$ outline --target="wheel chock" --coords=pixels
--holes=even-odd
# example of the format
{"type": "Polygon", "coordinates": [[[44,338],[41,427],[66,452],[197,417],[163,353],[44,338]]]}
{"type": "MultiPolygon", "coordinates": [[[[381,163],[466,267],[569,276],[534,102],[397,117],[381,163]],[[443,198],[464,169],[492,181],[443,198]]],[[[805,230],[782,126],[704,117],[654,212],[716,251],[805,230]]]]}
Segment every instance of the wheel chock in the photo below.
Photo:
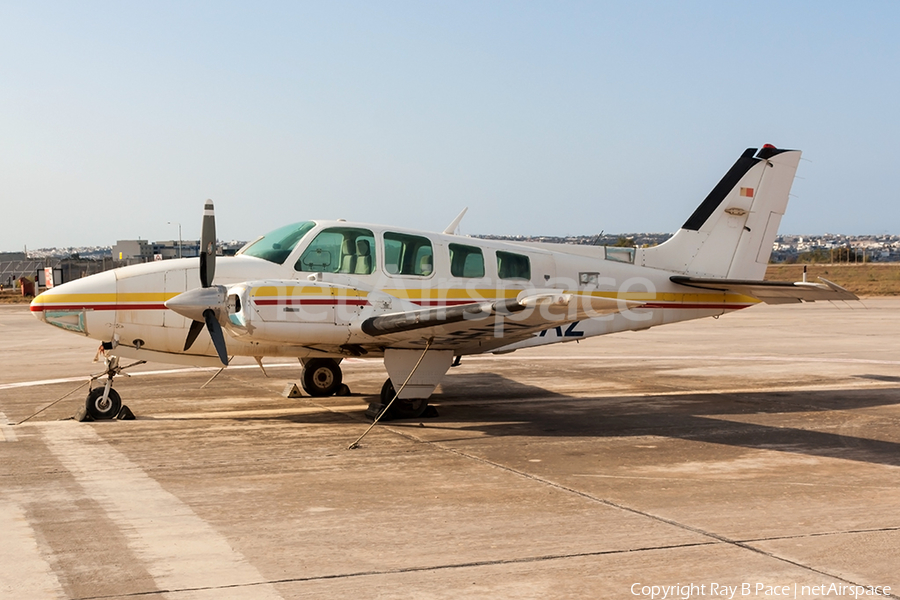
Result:
{"type": "Polygon", "coordinates": [[[116,419],[121,420],[134,420],[135,416],[133,412],[126,405],[122,405],[122,406],[116,418],[116,419]]]}
{"type": "Polygon", "coordinates": [[[295,398],[302,397],[302,393],[296,383],[288,383],[283,390],[282,395],[287,398],[295,398]]]}
{"type": "Polygon", "coordinates": [[[340,386],[335,394],[337,396],[349,396],[351,395],[351,391],[349,387],[345,384],[341,384],[341,386],[340,386]]]}
{"type": "Polygon", "coordinates": [[[364,414],[368,418],[374,420],[385,409],[386,405],[379,402],[371,402],[368,407],[364,414]]]}
{"type": "Polygon", "coordinates": [[[87,413],[86,408],[84,404],[81,404],[75,412],[72,418],[77,422],[91,422],[95,420],[87,413]]]}

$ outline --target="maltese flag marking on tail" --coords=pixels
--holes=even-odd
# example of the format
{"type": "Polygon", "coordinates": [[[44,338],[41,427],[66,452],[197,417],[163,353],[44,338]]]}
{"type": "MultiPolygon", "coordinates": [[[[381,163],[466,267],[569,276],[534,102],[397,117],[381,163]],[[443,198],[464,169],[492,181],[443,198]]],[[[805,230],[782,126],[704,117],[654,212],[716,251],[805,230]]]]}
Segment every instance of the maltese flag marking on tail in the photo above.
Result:
{"type": "Polygon", "coordinates": [[[740,196],[744,197],[748,197],[752,198],[754,195],[754,188],[745,187],[741,187],[740,190],[740,196]]]}

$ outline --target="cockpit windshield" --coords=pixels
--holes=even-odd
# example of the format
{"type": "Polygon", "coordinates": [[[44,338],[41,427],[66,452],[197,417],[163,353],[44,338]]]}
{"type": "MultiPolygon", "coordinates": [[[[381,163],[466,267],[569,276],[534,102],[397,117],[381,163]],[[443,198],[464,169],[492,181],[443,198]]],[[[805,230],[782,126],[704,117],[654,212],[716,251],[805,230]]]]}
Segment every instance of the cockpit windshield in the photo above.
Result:
{"type": "Polygon", "coordinates": [[[315,222],[307,221],[282,227],[271,232],[242,249],[239,254],[257,257],[281,265],[287,258],[298,243],[309,231],[315,227],[315,222]]]}

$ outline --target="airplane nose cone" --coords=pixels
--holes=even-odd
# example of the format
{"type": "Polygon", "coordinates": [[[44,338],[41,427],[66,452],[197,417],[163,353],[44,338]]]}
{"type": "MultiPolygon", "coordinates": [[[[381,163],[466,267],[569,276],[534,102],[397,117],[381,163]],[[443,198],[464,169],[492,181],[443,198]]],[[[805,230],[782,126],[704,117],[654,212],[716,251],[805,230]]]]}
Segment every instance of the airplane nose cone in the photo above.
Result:
{"type": "Polygon", "coordinates": [[[35,317],[54,326],[100,339],[111,338],[114,331],[117,298],[115,274],[110,270],[51,288],[34,298],[29,308],[35,317]]]}

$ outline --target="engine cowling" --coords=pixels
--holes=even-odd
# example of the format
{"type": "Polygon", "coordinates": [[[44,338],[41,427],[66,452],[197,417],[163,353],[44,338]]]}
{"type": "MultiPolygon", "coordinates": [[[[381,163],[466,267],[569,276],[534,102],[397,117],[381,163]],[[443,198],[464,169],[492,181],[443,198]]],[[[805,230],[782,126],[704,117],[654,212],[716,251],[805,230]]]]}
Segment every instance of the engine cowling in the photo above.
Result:
{"type": "Polygon", "coordinates": [[[358,321],[369,306],[366,292],[350,286],[316,281],[305,282],[278,280],[268,280],[241,283],[228,288],[225,303],[227,309],[220,322],[234,337],[248,341],[301,345],[314,344],[338,345],[347,343],[350,336],[350,326],[358,321]]]}

